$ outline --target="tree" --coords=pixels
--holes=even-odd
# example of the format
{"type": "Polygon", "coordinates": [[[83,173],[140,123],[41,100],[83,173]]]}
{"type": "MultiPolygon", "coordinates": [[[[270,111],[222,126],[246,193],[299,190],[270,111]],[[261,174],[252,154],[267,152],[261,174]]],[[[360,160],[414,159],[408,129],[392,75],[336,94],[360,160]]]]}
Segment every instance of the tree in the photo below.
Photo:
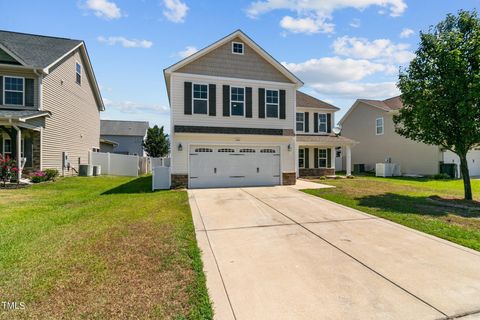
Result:
{"type": "Polygon", "coordinates": [[[420,43],[415,57],[406,69],[401,69],[398,84],[404,106],[394,118],[396,132],[410,139],[432,145],[438,145],[457,154],[460,159],[460,168],[464,184],[465,199],[472,200],[472,193],[467,160],[467,152],[480,142],[480,21],[476,11],[469,12],[461,10],[457,15],[449,14],[444,21],[420,34],[420,43]]]}
{"type": "Polygon", "coordinates": [[[164,157],[168,155],[170,148],[170,144],[168,136],[169,135],[164,133],[164,127],[159,128],[156,124],[153,128],[148,128],[147,135],[142,144],[148,156],[153,157],[164,157]]]}

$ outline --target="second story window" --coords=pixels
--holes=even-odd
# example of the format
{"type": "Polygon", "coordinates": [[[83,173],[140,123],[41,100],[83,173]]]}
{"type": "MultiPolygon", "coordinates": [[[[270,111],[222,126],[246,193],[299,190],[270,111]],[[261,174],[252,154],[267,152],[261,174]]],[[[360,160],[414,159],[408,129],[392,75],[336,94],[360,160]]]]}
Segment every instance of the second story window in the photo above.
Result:
{"type": "Polygon", "coordinates": [[[231,87],[231,115],[234,116],[244,116],[244,112],[245,108],[244,109],[245,101],[245,88],[235,87],[231,87]]]}
{"type": "Polygon", "coordinates": [[[4,77],[4,105],[9,105],[24,106],[24,78],[16,77],[4,77]]]}
{"type": "Polygon", "coordinates": [[[383,135],[384,133],[384,121],[383,117],[381,117],[376,119],[376,135],[383,135]]]}
{"type": "Polygon", "coordinates": [[[194,84],[193,87],[193,113],[196,114],[207,114],[208,112],[208,85],[198,84],[194,84]]]}
{"type": "Polygon", "coordinates": [[[232,45],[232,53],[237,54],[243,55],[244,53],[244,44],[239,42],[233,42],[232,45]]]}
{"type": "Polygon", "coordinates": [[[266,90],[266,96],[265,94],[266,102],[266,117],[269,118],[278,118],[279,114],[279,94],[278,90],[266,90]]]}
{"type": "Polygon", "coordinates": [[[299,132],[303,132],[304,130],[305,114],[302,112],[297,112],[296,115],[296,131],[299,132]]]}
{"type": "Polygon", "coordinates": [[[76,66],[76,83],[80,85],[81,85],[82,75],[82,68],[81,66],[77,61],[76,66]]]}
{"type": "Polygon", "coordinates": [[[327,114],[319,114],[318,117],[318,127],[319,125],[318,131],[321,133],[327,133],[327,114]]]}

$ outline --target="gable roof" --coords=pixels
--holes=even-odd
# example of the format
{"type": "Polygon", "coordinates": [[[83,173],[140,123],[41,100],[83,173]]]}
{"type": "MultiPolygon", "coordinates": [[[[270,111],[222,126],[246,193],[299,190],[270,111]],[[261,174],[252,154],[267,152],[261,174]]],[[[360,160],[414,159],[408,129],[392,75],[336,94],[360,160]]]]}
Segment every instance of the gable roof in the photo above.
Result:
{"type": "Polygon", "coordinates": [[[101,124],[100,133],[102,135],[109,135],[132,136],[140,136],[142,137],[146,135],[147,130],[149,127],[149,122],[143,121],[134,121],[112,120],[101,120],[101,124]]]}
{"type": "Polygon", "coordinates": [[[397,111],[404,107],[400,96],[397,96],[383,100],[360,99],[357,99],[352,106],[342,118],[338,123],[342,124],[354,109],[361,103],[367,104],[368,105],[382,110],[386,112],[392,112],[397,111]]]}
{"type": "Polygon", "coordinates": [[[78,46],[83,43],[83,41],[70,39],[46,36],[29,34],[0,30],[0,48],[4,49],[4,51],[25,66],[44,69],[59,59],[67,53],[78,46]]]}
{"type": "Polygon", "coordinates": [[[10,66],[31,69],[42,72],[44,74],[48,74],[51,68],[61,61],[71,53],[78,49],[86,62],[87,65],[85,69],[91,80],[92,86],[99,110],[103,111],[105,108],[101,94],[85,44],[82,40],[78,40],[56,37],[15,32],[10,31],[0,30],[0,49],[18,62],[21,66],[15,66],[10,62],[4,63],[10,66]]]}
{"type": "Polygon", "coordinates": [[[296,91],[296,107],[311,108],[316,108],[324,110],[332,110],[336,111],[340,110],[339,108],[328,103],[318,99],[312,96],[307,94],[300,91],[296,91]]]}
{"type": "Polygon", "coordinates": [[[266,60],[282,74],[299,87],[303,86],[303,82],[290,71],[255,42],[242,31],[239,29],[232,33],[191,55],[164,69],[164,74],[167,85],[167,92],[169,95],[169,82],[170,74],[190,63],[236,38],[240,38],[244,42],[263,58],[266,60]]]}

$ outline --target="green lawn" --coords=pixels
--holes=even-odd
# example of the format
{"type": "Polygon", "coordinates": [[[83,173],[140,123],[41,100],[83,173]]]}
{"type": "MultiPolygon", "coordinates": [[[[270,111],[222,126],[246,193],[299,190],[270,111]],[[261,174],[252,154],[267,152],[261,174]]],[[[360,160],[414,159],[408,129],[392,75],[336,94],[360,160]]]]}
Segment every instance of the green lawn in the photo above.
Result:
{"type": "MultiPolygon", "coordinates": [[[[434,196],[438,196],[442,198],[461,198],[463,194],[463,184],[461,180],[439,180],[404,178],[355,177],[355,179],[319,180],[315,182],[336,186],[337,188],[312,190],[303,190],[307,193],[327,199],[395,222],[448,240],[473,249],[480,251],[480,210],[460,209],[433,203],[428,198],[434,196]]],[[[472,180],[472,186],[475,200],[480,200],[480,180],[472,180]]]]}
{"type": "Polygon", "coordinates": [[[88,178],[74,177],[19,190],[0,190],[0,301],[23,302],[26,306],[25,310],[5,311],[0,304],[0,318],[70,319],[84,318],[93,319],[137,318],[146,319],[212,319],[212,308],[208,297],[199,250],[196,243],[187,194],[183,191],[170,191],[150,192],[151,177],[130,178],[124,177],[102,177],[88,178]]]}

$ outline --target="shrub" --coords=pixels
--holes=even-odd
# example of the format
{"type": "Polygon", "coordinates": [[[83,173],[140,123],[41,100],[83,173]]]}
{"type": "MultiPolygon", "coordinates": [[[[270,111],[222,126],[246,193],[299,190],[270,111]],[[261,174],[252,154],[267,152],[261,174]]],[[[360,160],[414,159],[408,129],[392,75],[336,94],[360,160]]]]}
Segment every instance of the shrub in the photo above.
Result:
{"type": "Polygon", "coordinates": [[[55,181],[56,179],[59,175],[59,171],[56,169],[46,169],[45,171],[44,169],[45,176],[46,174],[47,181],[55,181]]]}
{"type": "Polygon", "coordinates": [[[445,173],[438,173],[440,174],[436,174],[432,176],[433,179],[438,180],[447,180],[452,178],[447,174],[445,173]]]}
{"type": "Polygon", "coordinates": [[[351,175],[347,176],[347,179],[355,179],[355,176],[351,175]]]}
{"type": "Polygon", "coordinates": [[[48,180],[47,175],[42,171],[37,171],[33,173],[32,173],[30,177],[30,181],[33,183],[37,183],[44,182],[48,180]]]}

